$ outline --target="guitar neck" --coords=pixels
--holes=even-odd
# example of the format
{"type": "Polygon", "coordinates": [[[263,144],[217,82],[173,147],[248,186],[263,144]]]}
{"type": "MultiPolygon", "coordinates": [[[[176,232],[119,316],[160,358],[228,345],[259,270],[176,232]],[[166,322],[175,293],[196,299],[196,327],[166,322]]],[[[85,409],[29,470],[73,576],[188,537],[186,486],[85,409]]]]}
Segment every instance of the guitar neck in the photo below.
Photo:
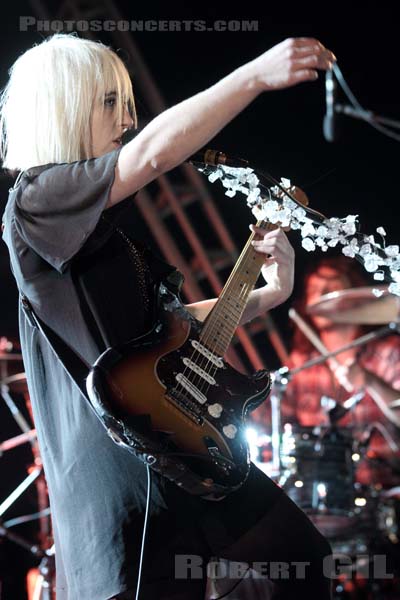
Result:
{"type": "MultiPolygon", "coordinates": [[[[265,257],[256,252],[251,244],[255,234],[251,234],[228,279],[215,305],[206,320],[199,339],[210,351],[219,356],[224,356],[230,344],[236,329],[239,324],[250,295],[258,279],[265,257]]],[[[257,222],[258,227],[264,226],[264,222],[257,222]]]]}

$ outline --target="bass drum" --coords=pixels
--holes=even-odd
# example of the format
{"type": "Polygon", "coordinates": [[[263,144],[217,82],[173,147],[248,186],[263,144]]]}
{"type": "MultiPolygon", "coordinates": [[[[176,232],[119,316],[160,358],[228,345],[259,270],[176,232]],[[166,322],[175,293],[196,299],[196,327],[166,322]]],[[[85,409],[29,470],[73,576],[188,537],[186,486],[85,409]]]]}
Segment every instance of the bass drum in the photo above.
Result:
{"type": "Polygon", "coordinates": [[[354,481],[353,441],[351,429],[336,427],[303,427],[286,424],[283,431],[281,447],[281,474],[279,483],[294,502],[306,513],[323,535],[329,538],[340,536],[352,528],[357,521],[361,506],[357,506],[357,499],[354,481]]]}

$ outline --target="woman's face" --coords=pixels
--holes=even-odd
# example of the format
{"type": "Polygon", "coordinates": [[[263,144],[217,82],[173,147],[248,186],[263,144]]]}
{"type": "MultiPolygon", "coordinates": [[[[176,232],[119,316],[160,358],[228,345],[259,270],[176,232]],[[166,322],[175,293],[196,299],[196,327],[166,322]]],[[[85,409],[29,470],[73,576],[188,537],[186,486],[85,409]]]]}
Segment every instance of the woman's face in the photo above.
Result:
{"type": "Polygon", "coordinates": [[[119,99],[115,91],[109,91],[104,98],[104,108],[98,101],[96,104],[92,114],[91,126],[92,142],[92,156],[96,158],[114,150],[122,145],[121,138],[122,134],[128,129],[132,127],[134,123],[125,103],[121,122],[119,122],[118,115],[118,109],[119,99]]]}

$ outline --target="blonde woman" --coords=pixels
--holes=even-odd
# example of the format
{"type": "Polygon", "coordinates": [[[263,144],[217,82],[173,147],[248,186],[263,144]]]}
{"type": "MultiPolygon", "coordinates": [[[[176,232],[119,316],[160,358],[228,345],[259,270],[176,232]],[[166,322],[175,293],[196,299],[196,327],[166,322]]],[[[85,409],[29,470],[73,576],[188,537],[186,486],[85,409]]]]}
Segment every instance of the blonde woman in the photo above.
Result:
{"type": "MultiPolygon", "coordinates": [[[[37,315],[91,365],[105,348],[147,332],[154,318],[155,284],[172,270],[158,259],[139,241],[141,230],[132,216],[134,208],[130,196],[161,174],[177,166],[209,140],[261,93],[317,79],[317,70],[331,68],[334,55],[315,39],[301,38],[286,40],[228,75],[214,85],[157,116],[134,139],[122,147],[121,135],[137,123],[131,82],[123,63],[109,47],[69,35],[55,35],[24,53],[14,64],[1,101],[2,166],[18,175],[3,217],[4,234],[18,288],[28,299],[37,315]]],[[[146,469],[143,463],[112,442],[41,334],[20,311],[20,334],[28,383],[49,490],[56,548],[57,600],[104,600],[135,597],[146,496],[146,469]]],[[[269,574],[276,583],[276,598],[303,597],[323,600],[329,597],[329,582],[322,574],[322,559],[330,548],[306,518],[268,478],[252,467],[248,480],[239,490],[220,502],[210,502],[187,494],[154,473],[140,592],[140,599],[204,598],[207,560],[212,556],[247,562],[305,561],[304,575],[290,568],[290,577],[269,574]],[[195,569],[182,570],[182,557],[194,556],[195,569]]],[[[265,256],[266,265],[274,261],[277,265],[273,278],[264,273],[267,285],[252,293],[243,318],[244,322],[283,302],[292,293],[294,253],[283,232],[260,232],[257,250],[265,256]]],[[[198,316],[205,315],[216,300],[210,300],[191,307],[198,316]]]]}

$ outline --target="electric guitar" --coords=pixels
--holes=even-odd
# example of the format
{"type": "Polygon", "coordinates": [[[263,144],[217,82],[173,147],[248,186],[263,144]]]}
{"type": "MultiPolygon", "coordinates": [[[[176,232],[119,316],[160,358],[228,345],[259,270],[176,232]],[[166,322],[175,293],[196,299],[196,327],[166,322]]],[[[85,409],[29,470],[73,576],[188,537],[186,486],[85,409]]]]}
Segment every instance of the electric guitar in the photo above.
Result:
{"type": "MultiPolygon", "coordinates": [[[[87,381],[88,394],[95,411],[111,437],[148,464],[156,471],[190,493],[212,499],[218,499],[239,488],[247,478],[250,467],[249,450],[244,431],[246,415],[261,404],[268,396],[271,384],[269,371],[261,370],[250,376],[239,373],[223,359],[226,353],[263,265],[264,257],[255,252],[251,243],[255,234],[251,234],[216,303],[204,323],[198,321],[186,310],[179,297],[179,287],[167,280],[159,286],[157,319],[151,331],[118,348],[108,348],[98,359],[92,368],[87,381]]],[[[271,229],[277,226],[260,221],[256,225],[271,229]]]]}

